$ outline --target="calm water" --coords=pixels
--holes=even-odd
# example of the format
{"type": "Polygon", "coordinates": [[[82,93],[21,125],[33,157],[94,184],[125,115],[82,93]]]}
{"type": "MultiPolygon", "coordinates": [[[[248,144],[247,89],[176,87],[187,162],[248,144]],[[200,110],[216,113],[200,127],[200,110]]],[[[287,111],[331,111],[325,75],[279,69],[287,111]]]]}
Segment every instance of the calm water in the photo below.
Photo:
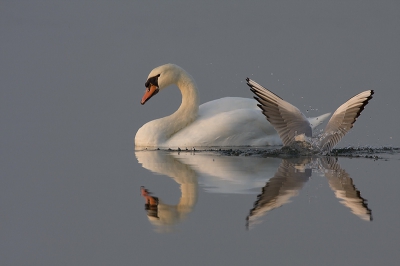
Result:
{"type": "Polygon", "coordinates": [[[397,251],[400,238],[398,227],[400,197],[398,191],[400,180],[398,176],[400,155],[380,154],[384,159],[314,158],[286,159],[237,156],[223,156],[213,153],[197,153],[183,152],[118,150],[98,152],[78,149],[81,153],[77,162],[67,149],[64,157],[44,160],[25,155],[21,164],[12,165],[15,175],[2,180],[1,193],[1,240],[1,265],[136,265],[140,263],[150,265],[162,264],[167,265],[239,265],[260,263],[310,265],[396,265],[400,255],[397,251]],[[141,185],[159,199],[157,205],[151,204],[151,198],[141,196],[141,185]]]}
{"type": "MultiPolygon", "coordinates": [[[[199,266],[206,263],[217,264],[224,261],[232,265],[268,262],[273,264],[322,265],[375,265],[380,262],[386,265],[395,265],[399,258],[396,247],[400,237],[398,226],[399,214],[396,207],[400,200],[396,188],[400,183],[395,174],[398,170],[399,155],[381,154],[382,160],[337,158],[295,158],[289,159],[221,156],[213,154],[139,151],[136,156],[140,164],[150,171],[148,179],[143,181],[153,198],[142,198],[149,204],[144,207],[148,223],[147,230],[153,230],[157,247],[163,250],[162,254],[174,253],[178,255],[170,258],[173,263],[182,263],[189,258],[201,258],[201,263],[195,259],[191,262],[199,266]]],[[[159,261],[160,257],[150,257],[149,261],[159,261]]]]}

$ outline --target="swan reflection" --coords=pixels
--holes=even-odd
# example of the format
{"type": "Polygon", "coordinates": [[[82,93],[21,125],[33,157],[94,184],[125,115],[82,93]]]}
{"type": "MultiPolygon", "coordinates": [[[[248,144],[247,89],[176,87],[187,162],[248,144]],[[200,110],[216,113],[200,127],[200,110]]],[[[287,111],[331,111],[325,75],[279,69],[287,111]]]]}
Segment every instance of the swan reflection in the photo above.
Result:
{"type": "Polygon", "coordinates": [[[170,205],[165,203],[161,200],[151,195],[145,187],[141,187],[141,193],[145,200],[145,208],[147,211],[147,215],[150,222],[156,226],[157,230],[161,232],[170,231],[173,225],[185,219],[188,213],[190,213],[195,205],[197,200],[198,182],[196,172],[188,165],[181,162],[173,156],[165,152],[147,151],[143,151],[141,152],[136,152],[136,157],[143,167],[155,173],[167,175],[180,185],[181,195],[179,202],[175,205],[170,205]]]}
{"type": "Polygon", "coordinates": [[[304,157],[287,159],[235,156],[222,156],[203,152],[194,154],[189,152],[180,153],[164,151],[136,151],[135,153],[138,161],[143,167],[155,173],[169,176],[180,185],[181,195],[178,205],[170,205],[150,194],[148,188],[142,187],[141,192],[144,199],[148,218],[158,231],[170,231],[174,225],[184,220],[193,209],[197,201],[199,183],[207,192],[216,193],[223,193],[258,194],[261,188],[261,193],[257,197],[253,207],[246,219],[248,229],[258,224],[267,213],[290,202],[298,193],[314,172],[325,175],[332,190],[341,203],[350,209],[352,213],[364,220],[372,220],[371,210],[367,207],[367,200],[363,198],[354,185],[352,179],[345,170],[341,168],[336,159],[331,157],[304,157]]]}

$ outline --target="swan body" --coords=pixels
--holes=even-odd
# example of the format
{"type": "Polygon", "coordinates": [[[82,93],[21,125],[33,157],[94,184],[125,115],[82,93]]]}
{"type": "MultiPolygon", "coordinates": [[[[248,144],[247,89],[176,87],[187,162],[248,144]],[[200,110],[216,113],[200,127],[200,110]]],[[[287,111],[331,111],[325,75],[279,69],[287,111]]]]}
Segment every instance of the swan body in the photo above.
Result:
{"type": "Polygon", "coordinates": [[[304,115],[299,109],[247,77],[247,84],[251,90],[257,97],[253,97],[260,103],[258,105],[267,119],[277,131],[284,145],[302,148],[311,149],[316,148],[317,152],[327,153],[330,152],[352,127],[359,116],[374,94],[374,90],[368,90],[360,93],[351,98],[343,104],[336,110],[327,124],[323,132],[317,136],[313,136],[313,124],[304,115]]]}
{"type": "MultiPolygon", "coordinates": [[[[162,147],[175,148],[217,146],[250,146],[281,145],[282,143],[274,127],[267,122],[257,106],[257,102],[252,99],[233,97],[228,97],[215,100],[199,105],[197,85],[194,80],[185,70],[174,64],[168,64],[157,67],[151,71],[145,84],[146,91],[140,104],[145,104],[148,100],[160,91],[171,85],[176,84],[182,93],[182,103],[176,112],[169,116],[148,122],[139,129],[135,137],[135,147],[162,147]]],[[[325,115],[315,118],[311,118],[314,127],[323,122],[325,115]]]]}

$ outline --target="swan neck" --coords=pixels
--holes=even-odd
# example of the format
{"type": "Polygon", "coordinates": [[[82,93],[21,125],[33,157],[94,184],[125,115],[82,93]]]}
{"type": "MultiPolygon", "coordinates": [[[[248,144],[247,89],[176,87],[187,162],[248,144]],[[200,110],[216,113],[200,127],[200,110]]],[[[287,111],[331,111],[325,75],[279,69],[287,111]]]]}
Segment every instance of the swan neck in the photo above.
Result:
{"type": "Polygon", "coordinates": [[[165,120],[167,128],[165,133],[167,139],[180,130],[184,128],[193,122],[197,118],[199,107],[198,91],[195,82],[191,76],[186,72],[182,69],[179,74],[175,83],[181,92],[182,97],[182,101],[180,106],[176,112],[171,115],[165,120]]]}
{"type": "Polygon", "coordinates": [[[193,79],[190,75],[186,73],[182,73],[181,77],[176,84],[181,91],[182,99],[181,105],[175,114],[180,115],[187,117],[188,121],[192,121],[196,118],[198,111],[199,105],[198,92],[197,87],[193,79]]]}

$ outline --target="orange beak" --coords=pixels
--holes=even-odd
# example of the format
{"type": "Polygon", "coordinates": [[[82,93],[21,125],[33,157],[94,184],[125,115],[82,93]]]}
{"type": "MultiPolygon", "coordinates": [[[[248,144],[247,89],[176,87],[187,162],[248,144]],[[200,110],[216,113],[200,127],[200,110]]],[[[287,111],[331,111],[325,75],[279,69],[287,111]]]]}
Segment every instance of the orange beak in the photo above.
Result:
{"type": "Polygon", "coordinates": [[[151,85],[147,88],[146,89],[145,93],[142,98],[141,103],[143,105],[152,97],[158,93],[159,91],[158,87],[152,84],[149,84],[151,85]]]}

